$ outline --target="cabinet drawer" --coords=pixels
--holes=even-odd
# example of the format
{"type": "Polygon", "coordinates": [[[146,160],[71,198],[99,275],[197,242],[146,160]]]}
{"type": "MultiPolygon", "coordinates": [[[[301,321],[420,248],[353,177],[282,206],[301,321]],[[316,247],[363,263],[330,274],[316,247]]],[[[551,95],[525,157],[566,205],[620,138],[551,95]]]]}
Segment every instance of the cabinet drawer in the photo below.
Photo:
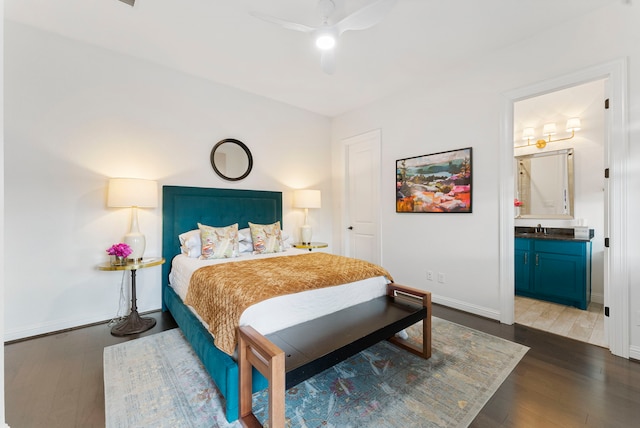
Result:
{"type": "Polygon", "coordinates": [[[521,250],[526,251],[530,250],[532,241],[530,239],[522,238],[515,238],[515,250],[521,250]]]}
{"type": "Polygon", "coordinates": [[[581,242],[558,241],[548,240],[536,240],[535,245],[535,252],[542,252],[562,254],[569,255],[583,255],[585,250],[584,251],[585,244],[581,242]]]}

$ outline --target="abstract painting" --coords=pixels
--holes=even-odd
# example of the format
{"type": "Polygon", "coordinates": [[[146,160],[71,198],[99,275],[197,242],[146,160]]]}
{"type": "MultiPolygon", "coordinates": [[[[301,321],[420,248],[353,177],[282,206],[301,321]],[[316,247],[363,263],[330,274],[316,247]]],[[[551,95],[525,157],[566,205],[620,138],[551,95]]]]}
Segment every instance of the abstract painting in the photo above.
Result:
{"type": "Polygon", "coordinates": [[[396,212],[401,213],[409,212],[414,213],[472,213],[472,147],[396,160],[396,212]]]}

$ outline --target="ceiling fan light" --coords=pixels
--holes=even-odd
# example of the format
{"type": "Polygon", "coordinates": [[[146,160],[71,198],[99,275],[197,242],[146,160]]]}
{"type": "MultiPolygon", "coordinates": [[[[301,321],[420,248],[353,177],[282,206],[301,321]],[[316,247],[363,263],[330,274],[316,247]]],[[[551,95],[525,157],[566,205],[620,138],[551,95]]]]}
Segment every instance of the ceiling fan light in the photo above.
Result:
{"type": "Polygon", "coordinates": [[[334,48],[336,44],[336,39],[334,35],[329,33],[322,33],[317,36],[316,41],[316,45],[319,49],[324,50],[328,50],[334,48]]]}

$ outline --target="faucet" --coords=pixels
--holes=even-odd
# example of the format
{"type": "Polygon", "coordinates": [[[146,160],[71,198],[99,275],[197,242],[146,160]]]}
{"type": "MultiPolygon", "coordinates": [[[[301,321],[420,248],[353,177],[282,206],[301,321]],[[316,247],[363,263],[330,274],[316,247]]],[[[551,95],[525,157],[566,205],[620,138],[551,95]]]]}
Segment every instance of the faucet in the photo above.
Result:
{"type": "Polygon", "coordinates": [[[543,228],[541,225],[542,224],[538,224],[535,229],[535,233],[541,233],[546,235],[547,231],[546,227],[543,228]]]}

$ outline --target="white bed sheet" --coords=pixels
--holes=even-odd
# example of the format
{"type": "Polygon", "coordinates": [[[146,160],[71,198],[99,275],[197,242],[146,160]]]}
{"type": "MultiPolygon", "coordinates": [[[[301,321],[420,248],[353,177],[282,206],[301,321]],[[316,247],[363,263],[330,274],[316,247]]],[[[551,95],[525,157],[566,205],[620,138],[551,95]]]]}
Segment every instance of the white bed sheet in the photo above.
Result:
{"type": "MultiPolygon", "coordinates": [[[[272,298],[251,306],[245,310],[241,316],[240,326],[249,325],[264,335],[361,303],[386,294],[386,286],[389,282],[385,277],[381,276],[346,284],[313,290],[272,298]]],[[[307,251],[292,248],[280,253],[254,255],[250,253],[243,253],[239,258],[227,259],[201,260],[181,255],[176,256],[172,261],[172,267],[169,276],[170,285],[183,300],[185,300],[191,276],[199,268],[210,265],[262,258],[291,256],[307,253],[307,251]]],[[[194,309],[190,307],[193,312],[197,315],[194,309]]],[[[197,317],[206,325],[199,316],[197,317]]]]}

